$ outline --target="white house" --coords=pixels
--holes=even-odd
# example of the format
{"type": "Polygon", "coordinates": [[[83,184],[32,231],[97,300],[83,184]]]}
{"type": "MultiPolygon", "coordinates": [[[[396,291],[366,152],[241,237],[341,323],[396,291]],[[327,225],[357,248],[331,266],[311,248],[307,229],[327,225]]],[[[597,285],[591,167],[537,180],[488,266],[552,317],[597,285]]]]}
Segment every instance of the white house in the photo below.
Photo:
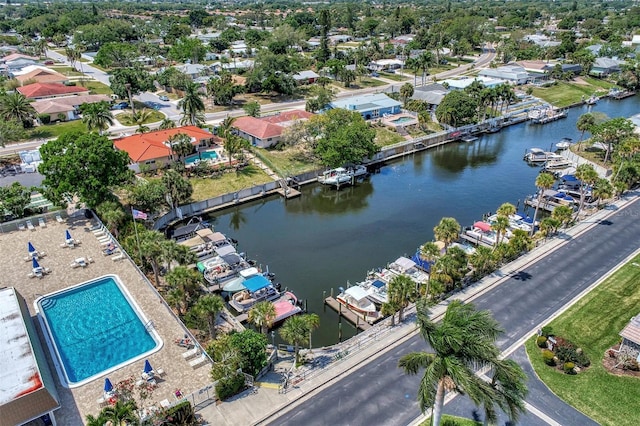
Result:
{"type": "Polygon", "coordinates": [[[530,79],[530,75],[522,66],[516,65],[508,65],[500,67],[483,69],[479,72],[479,76],[502,80],[515,85],[519,85],[526,84],[530,79]]]}

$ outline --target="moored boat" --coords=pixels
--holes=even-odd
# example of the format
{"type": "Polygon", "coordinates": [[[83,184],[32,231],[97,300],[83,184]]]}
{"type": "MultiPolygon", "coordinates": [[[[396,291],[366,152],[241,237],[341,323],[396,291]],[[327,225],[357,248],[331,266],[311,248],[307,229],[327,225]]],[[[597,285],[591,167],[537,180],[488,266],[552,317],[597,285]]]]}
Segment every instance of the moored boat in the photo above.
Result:
{"type": "Polygon", "coordinates": [[[274,325],[292,316],[302,312],[302,310],[299,305],[297,297],[290,291],[286,291],[281,297],[273,302],[274,307],[275,309],[276,315],[272,323],[274,325]]]}
{"type": "Polygon", "coordinates": [[[553,156],[558,155],[551,152],[544,151],[544,150],[540,148],[530,148],[524,156],[524,160],[530,163],[543,163],[553,156]]]}
{"type": "Polygon", "coordinates": [[[367,297],[376,304],[381,305],[389,302],[388,293],[388,283],[377,279],[372,280],[367,280],[363,282],[358,284],[359,285],[364,288],[367,293],[367,297]]]}
{"type": "Polygon", "coordinates": [[[246,289],[234,294],[229,301],[229,305],[235,309],[239,313],[244,313],[257,303],[263,301],[273,301],[279,298],[281,294],[274,284],[261,274],[258,274],[246,279],[243,284],[246,289]]]}
{"type": "Polygon", "coordinates": [[[352,310],[359,313],[363,314],[367,320],[373,320],[378,318],[379,314],[373,302],[369,300],[367,291],[362,287],[357,285],[348,288],[341,292],[336,298],[337,301],[352,310]]]}
{"type": "Polygon", "coordinates": [[[565,169],[574,165],[573,161],[560,156],[559,158],[557,157],[551,158],[543,164],[542,171],[549,171],[565,169]]]}
{"type": "Polygon", "coordinates": [[[566,137],[561,140],[561,141],[556,143],[555,145],[557,150],[564,150],[568,149],[571,145],[572,143],[572,139],[566,137]]]}
{"type": "Polygon", "coordinates": [[[318,181],[323,184],[328,185],[339,185],[351,182],[352,177],[345,168],[341,167],[340,167],[326,171],[322,174],[323,175],[318,177],[318,181]]]}

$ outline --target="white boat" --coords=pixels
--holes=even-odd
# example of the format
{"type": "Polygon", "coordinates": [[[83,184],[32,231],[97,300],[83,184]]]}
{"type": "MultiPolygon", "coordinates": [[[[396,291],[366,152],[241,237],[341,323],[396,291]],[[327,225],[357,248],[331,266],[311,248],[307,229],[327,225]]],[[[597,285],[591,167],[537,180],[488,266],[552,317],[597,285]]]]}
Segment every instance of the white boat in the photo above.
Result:
{"type": "Polygon", "coordinates": [[[399,274],[406,275],[410,277],[416,284],[420,285],[424,284],[428,281],[429,277],[427,273],[423,271],[418,268],[415,262],[408,258],[403,256],[397,259],[389,265],[389,269],[395,271],[399,274]]]}
{"type": "MultiPolygon", "coordinates": [[[[513,230],[518,229],[525,230],[523,231],[529,232],[531,231],[532,221],[526,220],[521,215],[517,214],[513,214],[508,217],[509,221],[509,228],[513,230]]],[[[492,224],[497,221],[498,214],[493,215],[488,217],[487,220],[488,223],[492,224]]]]}
{"type": "Polygon", "coordinates": [[[257,303],[263,301],[276,301],[281,295],[280,291],[265,277],[260,274],[245,280],[243,284],[246,289],[234,294],[229,301],[229,305],[235,309],[239,313],[244,313],[257,303]]]}
{"type": "Polygon", "coordinates": [[[377,279],[370,279],[365,281],[357,284],[367,291],[367,296],[370,300],[376,304],[381,305],[389,302],[388,293],[388,283],[377,279]]]}
{"type": "Polygon", "coordinates": [[[556,143],[555,145],[557,150],[564,150],[568,149],[571,145],[572,143],[572,139],[570,138],[563,138],[561,141],[556,143]]]}
{"type": "Polygon", "coordinates": [[[531,163],[544,163],[550,158],[557,155],[557,154],[550,152],[545,151],[539,148],[530,148],[528,152],[524,156],[524,160],[531,163]]]}
{"type": "Polygon", "coordinates": [[[597,103],[598,99],[599,98],[593,95],[587,99],[586,102],[587,105],[595,105],[597,103]]]}
{"type": "MultiPolygon", "coordinates": [[[[466,227],[461,235],[462,238],[476,245],[482,245],[490,247],[494,247],[497,243],[497,239],[498,235],[497,232],[493,231],[490,224],[485,222],[477,222],[471,227],[466,227]]],[[[506,235],[502,234],[500,237],[500,242],[508,243],[509,233],[506,235]]]]}
{"type": "Polygon", "coordinates": [[[276,315],[272,323],[276,324],[292,316],[302,312],[302,310],[298,304],[298,299],[292,292],[286,291],[280,298],[273,302],[274,307],[275,309],[276,315]]]}
{"type": "Polygon", "coordinates": [[[368,297],[368,294],[363,287],[357,285],[348,288],[339,294],[336,298],[338,302],[346,306],[353,311],[363,314],[367,320],[372,320],[378,317],[379,313],[378,313],[374,304],[368,297]]]}
{"type": "Polygon", "coordinates": [[[326,185],[340,185],[350,183],[354,180],[365,176],[369,173],[364,165],[357,165],[355,166],[351,166],[347,168],[343,167],[328,170],[323,173],[323,175],[318,177],[319,182],[326,185]]]}
{"type": "Polygon", "coordinates": [[[574,165],[572,161],[561,156],[557,157],[553,157],[546,161],[543,165],[543,171],[552,170],[556,170],[565,169],[574,165]]]}

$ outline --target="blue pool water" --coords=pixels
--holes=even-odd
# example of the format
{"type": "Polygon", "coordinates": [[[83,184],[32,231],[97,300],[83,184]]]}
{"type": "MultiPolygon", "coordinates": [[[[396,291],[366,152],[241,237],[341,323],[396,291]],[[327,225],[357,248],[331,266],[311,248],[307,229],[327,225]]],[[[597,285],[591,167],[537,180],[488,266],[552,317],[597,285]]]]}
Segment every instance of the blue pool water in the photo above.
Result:
{"type": "Polygon", "coordinates": [[[392,122],[390,123],[399,124],[414,121],[416,120],[412,117],[403,116],[390,121],[392,122]]]}
{"type": "Polygon", "coordinates": [[[194,155],[186,158],[185,163],[186,165],[192,164],[198,160],[202,161],[209,160],[214,160],[218,158],[217,152],[212,150],[210,151],[204,151],[194,155]]]}
{"type": "Polygon", "coordinates": [[[78,286],[45,296],[38,301],[38,307],[49,333],[58,359],[61,363],[64,380],[71,387],[80,385],[89,379],[148,354],[158,345],[120,287],[116,276],[106,276],[78,286]]]}

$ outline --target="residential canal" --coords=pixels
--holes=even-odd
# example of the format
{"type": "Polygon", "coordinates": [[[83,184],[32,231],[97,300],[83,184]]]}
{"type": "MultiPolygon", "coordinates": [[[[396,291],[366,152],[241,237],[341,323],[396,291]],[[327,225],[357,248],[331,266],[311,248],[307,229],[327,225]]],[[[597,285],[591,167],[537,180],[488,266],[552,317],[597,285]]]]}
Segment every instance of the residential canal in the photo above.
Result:
{"type": "Polygon", "coordinates": [[[540,168],[529,166],[522,158],[527,148],[536,147],[547,149],[564,137],[580,140],[580,134],[575,127],[578,117],[589,110],[611,117],[629,117],[640,112],[640,98],[636,96],[619,101],[601,100],[596,106],[570,109],[568,118],[544,125],[521,124],[504,129],[498,133],[484,135],[474,143],[453,143],[441,148],[425,151],[385,165],[367,180],[352,187],[346,187],[338,191],[316,184],[303,187],[301,197],[286,201],[279,195],[213,214],[210,218],[216,229],[238,240],[240,250],[276,274],[276,280],[295,292],[299,298],[307,300],[309,311],[320,315],[321,327],[313,336],[314,347],[337,343],[340,328],[343,340],[355,334],[355,328],[344,320],[339,328],[337,314],[323,304],[323,291],[338,293],[338,287],[363,280],[368,270],[383,266],[403,255],[411,256],[420,244],[433,239],[433,227],[445,216],[455,217],[462,226],[470,225],[488,212],[494,212],[501,203],[510,202],[523,208],[523,198],[535,191],[534,182],[540,168]]]}

